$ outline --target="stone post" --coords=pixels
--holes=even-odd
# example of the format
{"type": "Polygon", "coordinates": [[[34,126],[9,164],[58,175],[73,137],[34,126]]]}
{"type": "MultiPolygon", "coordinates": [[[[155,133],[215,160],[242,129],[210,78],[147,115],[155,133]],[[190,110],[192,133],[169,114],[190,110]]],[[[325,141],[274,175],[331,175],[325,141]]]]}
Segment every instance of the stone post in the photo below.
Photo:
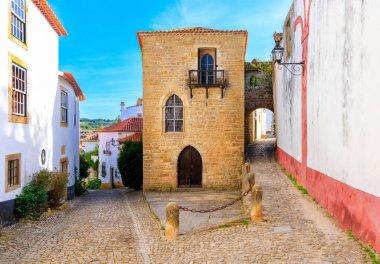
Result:
{"type": "MultiPolygon", "coordinates": [[[[247,191],[251,189],[255,184],[255,176],[253,173],[249,173],[243,178],[242,187],[242,195],[247,191]]],[[[248,194],[247,196],[243,197],[243,207],[245,212],[248,213],[249,213],[251,206],[251,199],[248,194]]]]}
{"type": "Polygon", "coordinates": [[[243,178],[244,178],[246,174],[250,173],[250,163],[244,163],[244,165],[242,167],[242,172],[243,178]]]}
{"type": "Polygon", "coordinates": [[[262,221],[262,196],[263,194],[262,187],[258,185],[256,185],[252,187],[251,197],[252,196],[251,215],[251,221],[254,222],[258,222],[262,221]]]}
{"type": "Polygon", "coordinates": [[[165,235],[168,240],[172,239],[177,237],[179,233],[179,207],[177,203],[171,202],[167,204],[166,211],[166,220],[165,235]]]}

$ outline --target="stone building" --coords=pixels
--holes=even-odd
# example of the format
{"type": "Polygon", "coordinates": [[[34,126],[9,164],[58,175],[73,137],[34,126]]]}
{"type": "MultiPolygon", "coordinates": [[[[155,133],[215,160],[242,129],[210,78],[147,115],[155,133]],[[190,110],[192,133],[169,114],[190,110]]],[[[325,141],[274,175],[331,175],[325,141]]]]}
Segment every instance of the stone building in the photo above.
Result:
{"type": "Polygon", "coordinates": [[[174,30],[137,33],[142,53],[143,69],[144,126],[143,131],[144,153],[144,190],[173,190],[183,187],[196,187],[206,189],[237,189],[240,185],[244,146],[244,71],[247,31],[238,31],[216,30],[204,28],[187,28],[174,30]]]}

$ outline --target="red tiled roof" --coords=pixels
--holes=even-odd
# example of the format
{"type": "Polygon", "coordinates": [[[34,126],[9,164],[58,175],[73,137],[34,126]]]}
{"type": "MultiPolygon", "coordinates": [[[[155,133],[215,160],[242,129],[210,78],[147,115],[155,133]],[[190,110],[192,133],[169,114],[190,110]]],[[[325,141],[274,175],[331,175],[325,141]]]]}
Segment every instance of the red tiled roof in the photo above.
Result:
{"type": "Polygon", "coordinates": [[[132,117],[125,120],[108,127],[102,129],[97,132],[142,132],[143,124],[143,118],[141,117],[132,117]]]}
{"type": "Polygon", "coordinates": [[[150,31],[138,31],[137,34],[138,39],[140,47],[141,48],[143,47],[141,37],[143,35],[169,34],[180,34],[199,33],[209,33],[213,34],[222,33],[235,33],[233,34],[240,33],[244,33],[245,35],[245,50],[246,50],[248,38],[248,31],[244,30],[219,30],[207,28],[199,27],[190,27],[186,28],[183,28],[170,30],[150,31]]]}
{"type": "Polygon", "coordinates": [[[91,134],[82,139],[83,142],[97,142],[99,141],[99,137],[98,133],[95,133],[91,134]]]}
{"type": "Polygon", "coordinates": [[[67,36],[68,34],[59,20],[49,5],[46,1],[47,0],[33,0],[33,1],[36,6],[45,17],[46,19],[59,36],[67,36]]]}
{"type": "Polygon", "coordinates": [[[118,139],[119,144],[120,143],[131,142],[140,142],[142,141],[142,137],[141,133],[136,133],[134,134],[121,139],[118,139]]]}
{"type": "Polygon", "coordinates": [[[83,93],[79,86],[74,77],[71,73],[67,72],[63,72],[63,76],[62,77],[66,80],[73,86],[76,96],[78,96],[81,102],[82,101],[86,99],[86,98],[83,93]]]}

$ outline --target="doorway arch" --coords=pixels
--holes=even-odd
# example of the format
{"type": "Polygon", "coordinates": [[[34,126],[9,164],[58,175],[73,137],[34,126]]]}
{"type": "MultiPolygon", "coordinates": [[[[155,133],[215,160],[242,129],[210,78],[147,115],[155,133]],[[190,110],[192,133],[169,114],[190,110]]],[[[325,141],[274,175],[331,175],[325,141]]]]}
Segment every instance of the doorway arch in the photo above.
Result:
{"type": "Polygon", "coordinates": [[[198,188],[202,187],[202,170],[203,172],[202,164],[203,166],[202,158],[199,152],[192,146],[189,146],[183,149],[178,158],[178,188],[198,188]]]}

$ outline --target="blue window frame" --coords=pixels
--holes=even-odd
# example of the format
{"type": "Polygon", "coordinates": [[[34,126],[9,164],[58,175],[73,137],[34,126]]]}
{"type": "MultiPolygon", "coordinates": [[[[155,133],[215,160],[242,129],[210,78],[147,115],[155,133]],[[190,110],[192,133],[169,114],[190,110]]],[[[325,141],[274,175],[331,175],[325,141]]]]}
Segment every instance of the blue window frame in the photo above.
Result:
{"type": "Polygon", "coordinates": [[[209,54],[208,53],[204,55],[203,55],[201,59],[201,83],[204,84],[213,84],[214,82],[214,61],[213,57],[209,54]]]}
{"type": "Polygon", "coordinates": [[[12,18],[11,16],[12,21],[11,28],[12,35],[22,42],[26,44],[26,11],[25,13],[26,8],[25,4],[25,0],[11,0],[11,12],[12,18]]]}

